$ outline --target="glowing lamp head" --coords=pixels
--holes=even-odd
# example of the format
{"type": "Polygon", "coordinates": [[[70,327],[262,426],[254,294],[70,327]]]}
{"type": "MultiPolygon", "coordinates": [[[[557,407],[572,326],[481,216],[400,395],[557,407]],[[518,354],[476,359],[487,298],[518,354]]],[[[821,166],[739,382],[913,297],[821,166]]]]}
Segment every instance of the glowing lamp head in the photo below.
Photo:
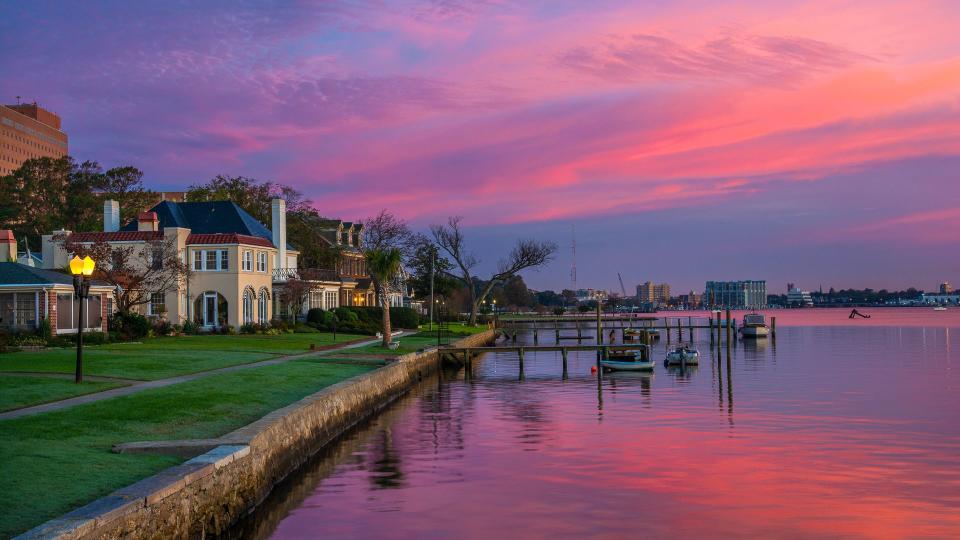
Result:
{"type": "Polygon", "coordinates": [[[69,267],[71,274],[77,276],[82,275],[83,267],[84,266],[83,261],[80,257],[74,256],[69,263],[69,267]]]}
{"type": "Polygon", "coordinates": [[[95,267],[95,261],[88,255],[83,259],[82,274],[88,277],[92,275],[94,271],[95,267]]]}
{"type": "Polygon", "coordinates": [[[95,267],[95,261],[89,256],[87,256],[82,259],[78,256],[74,256],[69,263],[69,267],[72,275],[79,276],[81,275],[89,277],[93,274],[95,267]]]}

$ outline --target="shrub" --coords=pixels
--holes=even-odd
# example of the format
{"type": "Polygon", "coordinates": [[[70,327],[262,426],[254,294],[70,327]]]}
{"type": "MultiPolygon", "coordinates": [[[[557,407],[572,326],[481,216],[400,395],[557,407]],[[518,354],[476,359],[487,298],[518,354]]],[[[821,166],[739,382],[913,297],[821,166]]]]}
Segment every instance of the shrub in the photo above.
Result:
{"type": "Polygon", "coordinates": [[[347,307],[342,306],[335,309],[335,313],[338,319],[341,323],[356,322],[360,320],[357,312],[347,307]]]}
{"type": "Polygon", "coordinates": [[[170,335],[173,331],[173,325],[167,319],[158,318],[151,320],[151,330],[155,336],[165,336],[170,335]]]}
{"type": "Polygon", "coordinates": [[[191,335],[195,335],[197,332],[197,325],[193,322],[187,319],[183,324],[181,329],[184,334],[191,335]]]}
{"type": "Polygon", "coordinates": [[[278,332],[276,333],[282,333],[287,332],[290,328],[290,324],[282,319],[275,319],[270,322],[270,326],[278,332]]]}
{"type": "Polygon", "coordinates": [[[127,340],[135,339],[139,339],[147,335],[151,327],[148,319],[141,315],[134,313],[129,313],[117,312],[110,318],[109,327],[119,332],[122,337],[127,340]]]}
{"type": "Polygon", "coordinates": [[[47,345],[47,340],[43,337],[31,334],[20,334],[9,341],[11,345],[20,347],[25,346],[43,346],[47,345]]]}
{"type": "Polygon", "coordinates": [[[307,311],[306,322],[314,324],[318,324],[323,322],[324,316],[327,312],[320,308],[312,308],[307,311]]]}
{"type": "Polygon", "coordinates": [[[419,327],[420,319],[419,315],[415,309],[407,307],[391,307],[390,311],[391,325],[398,328],[413,329],[419,327]]]}
{"type": "Polygon", "coordinates": [[[256,323],[246,323],[240,326],[239,333],[242,334],[253,334],[257,333],[256,323]]]}
{"type": "Polygon", "coordinates": [[[49,340],[53,335],[52,327],[49,319],[46,318],[41,320],[40,326],[38,330],[38,335],[44,339],[49,340]]]}
{"type": "Polygon", "coordinates": [[[553,311],[554,315],[559,316],[561,316],[565,314],[566,308],[562,306],[557,306],[559,307],[555,307],[553,311]]]}

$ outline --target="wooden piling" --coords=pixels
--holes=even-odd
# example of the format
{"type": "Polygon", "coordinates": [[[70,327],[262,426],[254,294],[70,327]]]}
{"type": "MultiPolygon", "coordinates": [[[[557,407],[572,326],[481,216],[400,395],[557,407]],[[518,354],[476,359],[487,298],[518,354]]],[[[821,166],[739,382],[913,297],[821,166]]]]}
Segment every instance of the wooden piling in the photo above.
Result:
{"type": "Polygon", "coordinates": [[[731,310],[727,307],[726,314],[726,338],[729,345],[731,337],[731,310]]]}
{"type": "Polygon", "coordinates": [[[563,372],[562,376],[564,380],[568,378],[568,351],[565,347],[561,350],[562,358],[562,364],[563,372]]]}
{"type": "Polygon", "coordinates": [[[524,371],[524,349],[525,348],[522,347],[518,348],[519,366],[520,375],[522,376],[524,371]]]}
{"type": "Polygon", "coordinates": [[[776,336],[776,317],[771,317],[771,337],[775,338],[776,336]]]}

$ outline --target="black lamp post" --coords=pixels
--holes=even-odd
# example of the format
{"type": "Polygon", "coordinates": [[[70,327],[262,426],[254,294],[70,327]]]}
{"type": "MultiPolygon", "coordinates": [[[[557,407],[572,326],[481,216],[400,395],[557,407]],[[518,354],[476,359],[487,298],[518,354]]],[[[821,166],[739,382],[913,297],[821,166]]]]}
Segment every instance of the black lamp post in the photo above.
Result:
{"type": "Polygon", "coordinates": [[[82,383],[83,379],[82,366],[83,331],[85,315],[85,308],[86,300],[89,296],[89,278],[93,273],[95,266],[95,262],[89,255],[81,259],[76,255],[69,263],[70,272],[73,276],[74,296],[80,303],[78,315],[76,368],[75,373],[75,383],[82,383]]]}

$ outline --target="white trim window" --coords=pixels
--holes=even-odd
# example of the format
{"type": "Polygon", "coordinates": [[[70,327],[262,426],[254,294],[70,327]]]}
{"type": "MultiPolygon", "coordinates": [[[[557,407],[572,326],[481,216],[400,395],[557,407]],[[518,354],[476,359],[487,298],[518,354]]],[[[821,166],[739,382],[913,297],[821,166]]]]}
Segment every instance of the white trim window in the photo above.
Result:
{"type": "Polygon", "coordinates": [[[259,294],[258,301],[258,322],[261,324],[266,324],[268,321],[268,295],[266,291],[262,289],[259,294]]]}
{"type": "Polygon", "coordinates": [[[228,250],[194,250],[193,267],[193,271],[227,271],[229,268],[229,255],[228,250]]]}
{"type": "Polygon", "coordinates": [[[243,250],[242,267],[242,271],[253,271],[253,252],[250,250],[243,250]]]}
{"type": "Polygon", "coordinates": [[[338,295],[337,291],[325,291],[325,304],[322,308],[329,310],[338,307],[338,295]]]}
{"type": "Polygon", "coordinates": [[[243,310],[243,321],[245,325],[253,322],[253,315],[255,292],[248,288],[244,290],[242,306],[243,310]]]}
{"type": "Polygon", "coordinates": [[[263,273],[267,272],[267,252],[257,252],[257,271],[263,273]]]}
{"type": "Polygon", "coordinates": [[[166,312],[165,299],[165,292],[155,292],[151,294],[148,306],[148,315],[154,316],[158,316],[166,312]]]}

